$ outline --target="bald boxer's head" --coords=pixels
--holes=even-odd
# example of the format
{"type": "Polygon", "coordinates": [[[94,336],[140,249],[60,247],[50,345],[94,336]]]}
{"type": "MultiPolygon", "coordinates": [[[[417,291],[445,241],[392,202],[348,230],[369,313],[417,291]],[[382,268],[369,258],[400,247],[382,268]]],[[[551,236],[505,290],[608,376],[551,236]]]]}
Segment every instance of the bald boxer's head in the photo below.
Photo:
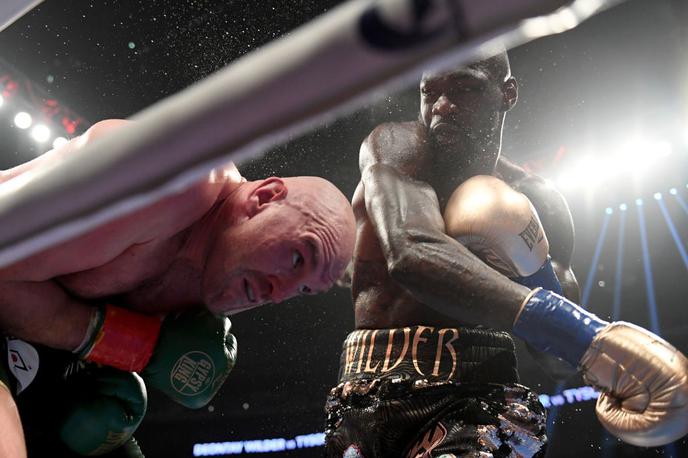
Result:
{"type": "Polygon", "coordinates": [[[438,147],[461,154],[467,162],[478,161],[496,163],[501,145],[501,134],[505,113],[515,105],[517,98],[517,87],[515,79],[511,75],[509,61],[505,51],[494,56],[454,70],[424,74],[420,83],[420,119],[429,129],[430,137],[438,147]]]}
{"type": "Polygon", "coordinates": [[[317,177],[272,178],[246,183],[228,197],[222,217],[232,222],[216,236],[207,260],[203,283],[203,294],[209,309],[217,313],[233,313],[269,302],[276,303],[300,294],[315,294],[328,290],[343,273],[352,255],[355,238],[355,224],[352,208],[345,196],[332,183],[317,177]]]}

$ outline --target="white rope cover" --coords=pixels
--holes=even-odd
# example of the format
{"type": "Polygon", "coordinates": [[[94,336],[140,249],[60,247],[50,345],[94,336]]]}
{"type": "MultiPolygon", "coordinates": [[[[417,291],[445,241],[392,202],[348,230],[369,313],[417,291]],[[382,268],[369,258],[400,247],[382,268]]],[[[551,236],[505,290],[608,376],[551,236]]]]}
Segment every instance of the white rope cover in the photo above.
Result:
{"type": "Polygon", "coordinates": [[[491,45],[511,47],[544,35],[565,31],[591,15],[621,0],[351,0],[284,37],[247,55],[195,85],[157,103],[133,117],[136,122],[80,150],[56,165],[0,184],[0,267],[80,234],[107,221],[155,201],[192,183],[212,168],[228,160],[236,161],[255,155],[334,116],[370,101],[371,93],[382,87],[418,79],[422,68],[456,65],[467,61],[491,45]]]}
{"type": "Polygon", "coordinates": [[[2,0],[0,3],[0,31],[4,30],[19,18],[42,2],[44,0],[2,0]]]}

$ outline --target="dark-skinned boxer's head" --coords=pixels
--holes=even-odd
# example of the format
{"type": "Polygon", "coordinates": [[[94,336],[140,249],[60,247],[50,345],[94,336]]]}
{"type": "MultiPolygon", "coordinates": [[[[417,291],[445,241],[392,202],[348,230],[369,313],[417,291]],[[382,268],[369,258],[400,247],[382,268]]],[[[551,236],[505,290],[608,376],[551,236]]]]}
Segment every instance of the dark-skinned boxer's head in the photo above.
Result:
{"type": "Polygon", "coordinates": [[[238,191],[228,196],[222,219],[232,222],[216,235],[208,256],[203,277],[203,296],[209,310],[215,313],[231,314],[270,302],[277,303],[300,294],[316,294],[328,290],[343,273],[352,256],[355,237],[355,223],[351,205],[344,195],[329,181],[316,177],[272,178],[244,183],[238,191]]]}
{"type": "Polygon", "coordinates": [[[457,154],[468,165],[480,164],[478,168],[486,165],[493,167],[497,160],[501,146],[501,138],[504,116],[516,103],[518,94],[516,80],[511,75],[509,61],[505,51],[493,56],[459,68],[447,71],[424,73],[420,85],[420,119],[428,127],[431,140],[438,149],[457,154]]]}

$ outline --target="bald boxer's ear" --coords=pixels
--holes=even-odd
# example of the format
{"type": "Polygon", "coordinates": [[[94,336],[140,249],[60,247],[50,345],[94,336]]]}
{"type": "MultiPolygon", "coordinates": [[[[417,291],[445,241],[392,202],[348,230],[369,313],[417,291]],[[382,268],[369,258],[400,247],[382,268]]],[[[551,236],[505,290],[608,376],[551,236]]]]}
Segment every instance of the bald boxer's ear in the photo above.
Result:
{"type": "Polygon", "coordinates": [[[272,202],[283,200],[287,195],[287,187],[283,180],[277,177],[272,177],[262,181],[250,194],[248,202],[249,217],[258,213],[272,202]]]}
{"type": "Polygon", "coordinates": [[[518,97],[518,87],[516,79],[513,77],[509,77],[503,84],[502,88],[503,98],[503,111],[505,112],[511,110],[515,105],[517,101],[518,97]]]}

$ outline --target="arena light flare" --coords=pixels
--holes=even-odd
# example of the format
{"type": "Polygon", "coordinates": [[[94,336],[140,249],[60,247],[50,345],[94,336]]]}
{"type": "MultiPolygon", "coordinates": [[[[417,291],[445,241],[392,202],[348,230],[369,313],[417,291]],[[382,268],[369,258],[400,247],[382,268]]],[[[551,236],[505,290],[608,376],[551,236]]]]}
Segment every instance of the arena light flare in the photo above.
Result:
{"type": "Polygon", "coordinates": [[[566,171],[561,173],[556,180],[557,187],[565,191],[583,188],[589,189],[597,187],[614,179],[626,177],[641,178],[649,173],[656,166],[673,153],[673,148],[670,142],[659,140],[653,140],[638,138],[634,138],[609,155],[593,154],[586,154],[581,158],[572,162],[568,161],[565,165],[566,171]]]}
{"type": "Polygon", "coordinates": [[[51,131],[46,125],[42,124],[37,124],[31,131],[31,136],[36,142],[41,143],[48,141],[51,135],[51,131]]]}
{"type": "Polygon", "coordinates": [[[33,124],[33,120],[30,114],[22,111],[17,113],[14,118],[14,122],[15,126],[21,129],[27,129],[33,124]]]}
{"type": "Polygon", "coordinates": [[[622,149],[616,153],[617,160],[614,162],[619,166],[635,175],[643,174],[648,167],[652,167],[662,159],[670,155],[672,151],[671,144],[665,141],[652,141],[637,139],[630,142],[622,149]]]}
{"type": "Polygon", "coordinates": [[[53,148],[57,148],[67,143],[68,141],[69,140],[64,137],[58,137],[53,140],[52,145],[53,148]]]}

